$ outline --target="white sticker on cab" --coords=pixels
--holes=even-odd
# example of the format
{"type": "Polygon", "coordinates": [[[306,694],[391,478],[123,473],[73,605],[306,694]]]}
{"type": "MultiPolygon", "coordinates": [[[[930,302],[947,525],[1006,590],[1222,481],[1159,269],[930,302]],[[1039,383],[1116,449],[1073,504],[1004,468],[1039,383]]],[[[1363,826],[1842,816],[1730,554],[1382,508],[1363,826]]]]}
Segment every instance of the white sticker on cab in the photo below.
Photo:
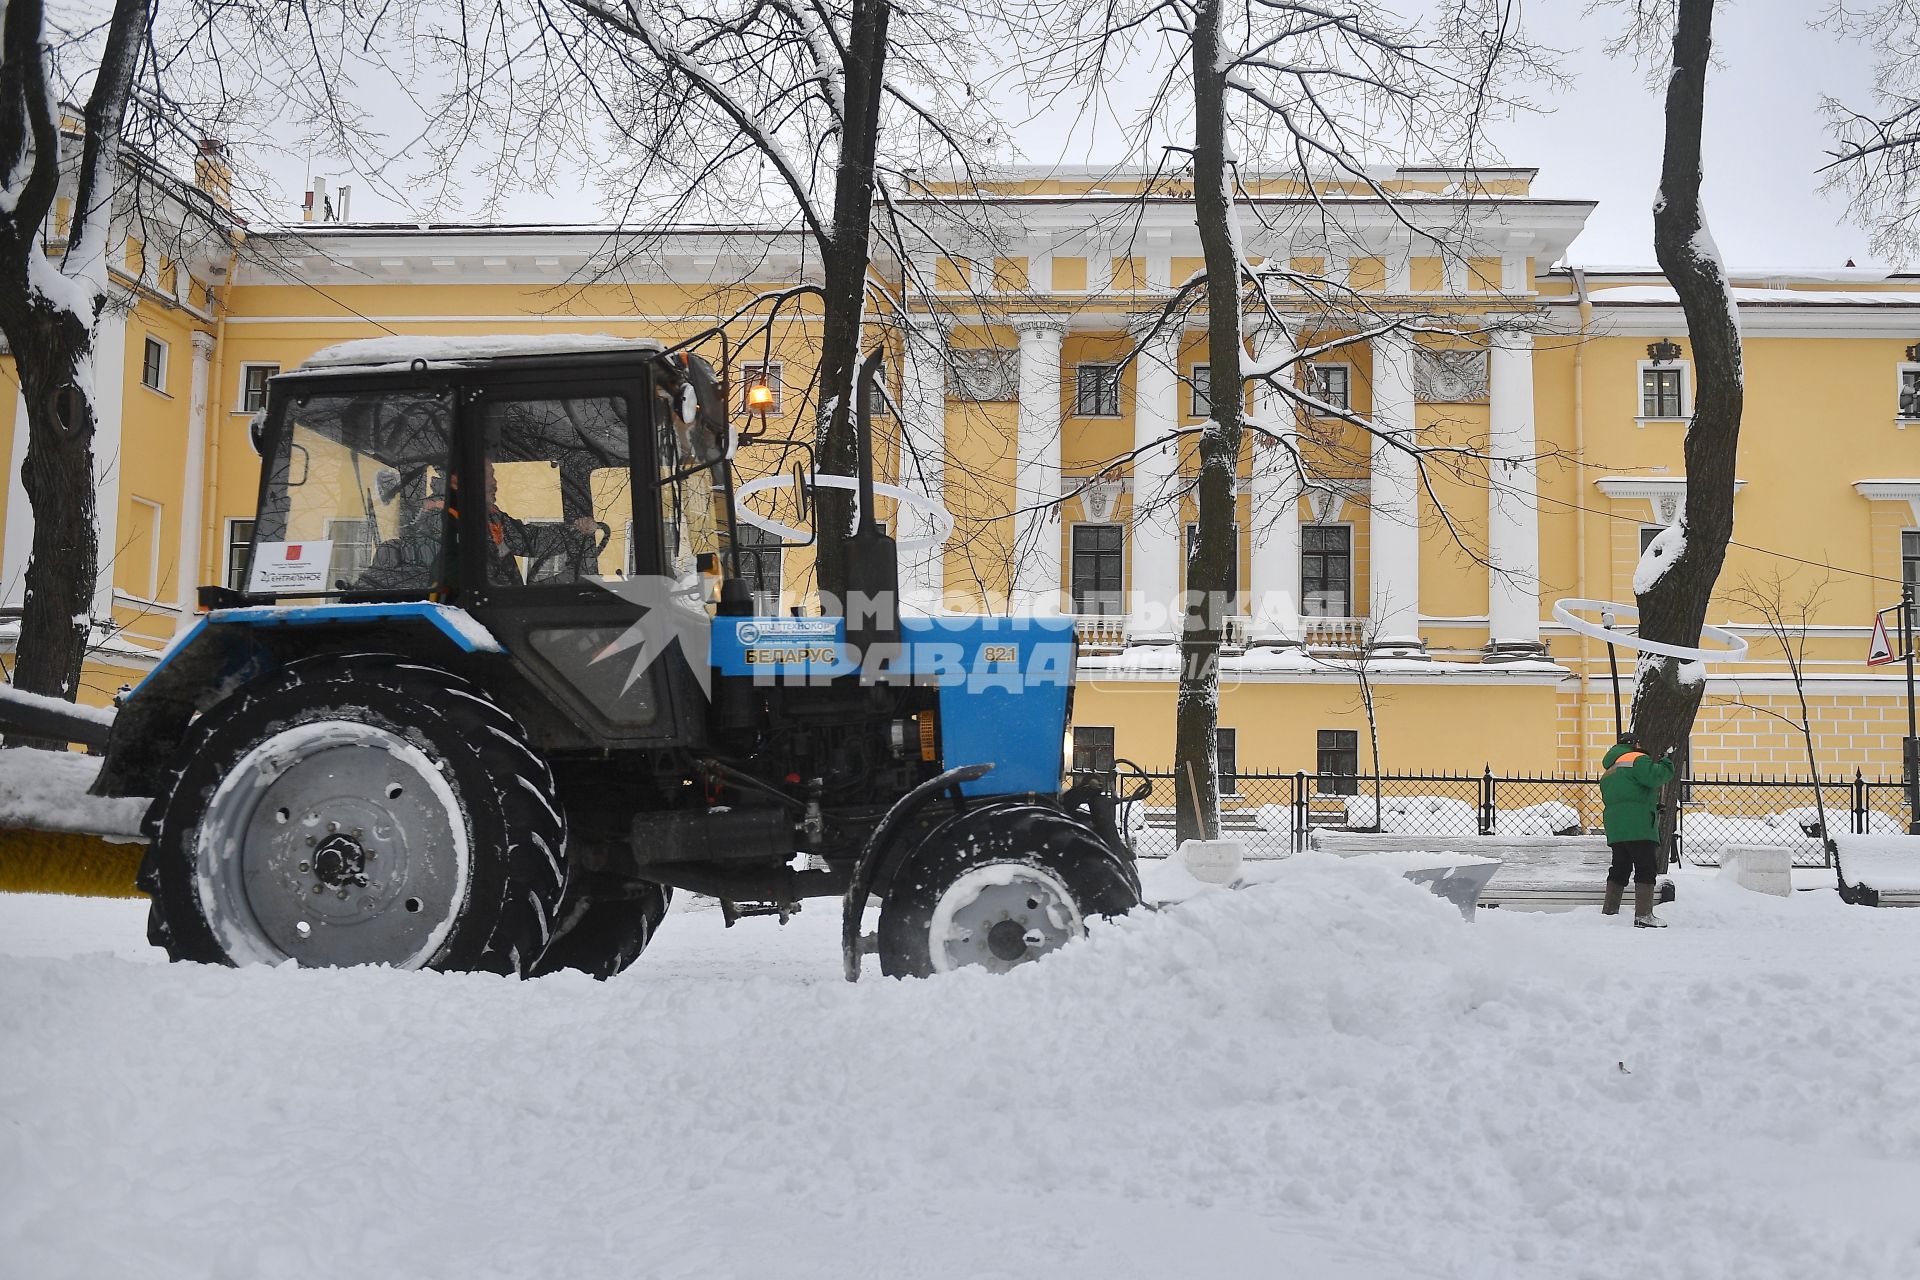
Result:
{"type": "Polygon", "coordinates": [[[297,541],[261,542],[255,544],[248,584],[249,594],[277,594],[327,591],[330,585],[327,581],[333,543],[331,539],[297,541]]]}

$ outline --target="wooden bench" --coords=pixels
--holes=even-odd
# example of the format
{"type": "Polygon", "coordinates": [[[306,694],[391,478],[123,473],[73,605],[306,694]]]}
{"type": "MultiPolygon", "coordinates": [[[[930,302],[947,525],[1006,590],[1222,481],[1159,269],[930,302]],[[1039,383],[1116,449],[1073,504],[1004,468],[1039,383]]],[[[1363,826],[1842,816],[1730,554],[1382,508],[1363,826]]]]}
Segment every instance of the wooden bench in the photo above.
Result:
{"type": "MultiPolygon", "coordinates": [[[[1343,856],[1405,850],[1461,853],[1497,859],[1503,864],[1480,894],[1480,906],[1549,910],[1601,905],[1612,850],[1601,836],[1427,836],[1405,833],[1367,833],[1318,829],[1310,835],[1311,848],[1343,856]]],[[[1676,896],[1672,879],[1663,876],[1658,879],[1658,902],[1672,902],[1676,896]]]]}

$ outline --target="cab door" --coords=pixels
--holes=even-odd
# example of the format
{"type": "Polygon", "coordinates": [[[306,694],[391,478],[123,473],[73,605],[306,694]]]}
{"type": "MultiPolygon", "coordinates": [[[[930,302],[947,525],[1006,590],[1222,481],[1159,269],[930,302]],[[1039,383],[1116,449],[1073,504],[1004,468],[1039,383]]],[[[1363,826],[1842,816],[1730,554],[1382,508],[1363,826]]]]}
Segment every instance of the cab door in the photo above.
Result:
{"type": "Polygon", "coordinates": [[[658,500],[654,476],[650,380],[644,372],[557,377],[550,371],[483,375],[464,390],[461,407],[463,450],[458,523],[462,593],[469,609],[580,732],[578,745],[684,746],[705,740],[704,698],[677,646],[664,651],[635,626],[645,614],[643,571],[660,564],[658,500]]]}

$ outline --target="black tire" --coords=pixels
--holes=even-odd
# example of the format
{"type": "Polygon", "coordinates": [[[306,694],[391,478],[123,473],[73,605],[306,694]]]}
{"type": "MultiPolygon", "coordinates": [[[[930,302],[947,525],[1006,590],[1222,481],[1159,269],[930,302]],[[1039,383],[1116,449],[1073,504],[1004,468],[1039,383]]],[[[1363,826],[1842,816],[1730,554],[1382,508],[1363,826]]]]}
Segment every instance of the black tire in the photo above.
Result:
{"type": "Polygon", "coordinates": [[[529,976],[543,976],[563,970],[576,970],[603,981],[624,971],[640,957],[663,921],[671,901],[672,888],[650,882],[638,881],[616,888],[600,886],[586,892],[568,892],[554,919],[552,936],[529,976]]]}
{"type": "MultiPolygon", "coordinates": [[[[1067,935],[1083,932],[1086,919],[1123,915],[1140,903],[1139,883],[1130,860],[1108,847],[1091,828],[1059,810],[1039,804],[1017,804],[966,810],[936,827],[901,860],[884,890],[878,932],[878,950],[883,974],[895,977],[928,977],[953,963],[944,953],[936,959],[932,930],[943,899],[971,873],[993,867],[1010,868],[1017,879],[1022,867],[1038,873],[1033,880],[1064,889],[1076,918],[1062,928],[1067,935]]],[[[997,955],[996,969],[1030,961],[1059,943],[1054,941],[1037,949],[997,955]]],[[[1041,904],[1029,899],[1026,905],[1040,911],[1041,904]]]]}
{"type": "Polygon", "coordinates": [[[180,749],[180,767],[155,809],[155,837],[142,867],[140,885],[150,896],[149,939],[176,960],[229,964],[293,958],[304,964],[388,963],[400,967],[524,975],[547,946],[565,880],[566,830],[551,773],[515,719],[465,679],[390,653],[310,658],[258,678],[199,716],[180,749]],[[369,770],[390,770],[386,784],[366,785],[369,770]],[[319,920],[288,919],[304,911],[319,920]]]}

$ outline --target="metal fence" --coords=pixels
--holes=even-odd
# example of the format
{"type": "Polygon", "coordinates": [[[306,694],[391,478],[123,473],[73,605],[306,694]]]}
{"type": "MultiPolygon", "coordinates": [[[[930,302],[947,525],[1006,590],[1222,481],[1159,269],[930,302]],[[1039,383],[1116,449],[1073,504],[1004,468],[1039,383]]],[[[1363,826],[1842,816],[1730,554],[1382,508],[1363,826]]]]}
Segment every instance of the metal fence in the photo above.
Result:
{"type": "MultiPolygon", "coordinates": [[[[1542,837],[1602,834],[1602,807],[1597,778],[1502,774],[1486,769],[1478,774],[1420,773],[1373,775],[1239,772],[1223,779],[1222,834],[1244,842],[1251,857],[1283,857],[1305,849],[1314,830],[1381,831],[1437,840],[1498,834],[1542,837]]],[[[1677,853],[1697,866],[1717,866],[1723,847],[1739,842],[1789,846],[1796,867],[1829,867],[1812,780],[1788,778],[1695,777],[1682,782],[1677,853]]],[[[1897,779],[1869,780],[1857,772],[1852,782],[1824,781],[1818,787],[1834,834],[1898,833],[1907,831],[1910,814],[1905,784],[1897,779]]],[[[1127,833],[1140,857],[1170,856],[1175,850],[1173,803],[1177,778],[1171,771],[1148,771],[1151,793],[1126,808],[1127,833]]],[[[1119,784],[1124,793],[1133,775],[1127,774],[1119,784]]]]}

